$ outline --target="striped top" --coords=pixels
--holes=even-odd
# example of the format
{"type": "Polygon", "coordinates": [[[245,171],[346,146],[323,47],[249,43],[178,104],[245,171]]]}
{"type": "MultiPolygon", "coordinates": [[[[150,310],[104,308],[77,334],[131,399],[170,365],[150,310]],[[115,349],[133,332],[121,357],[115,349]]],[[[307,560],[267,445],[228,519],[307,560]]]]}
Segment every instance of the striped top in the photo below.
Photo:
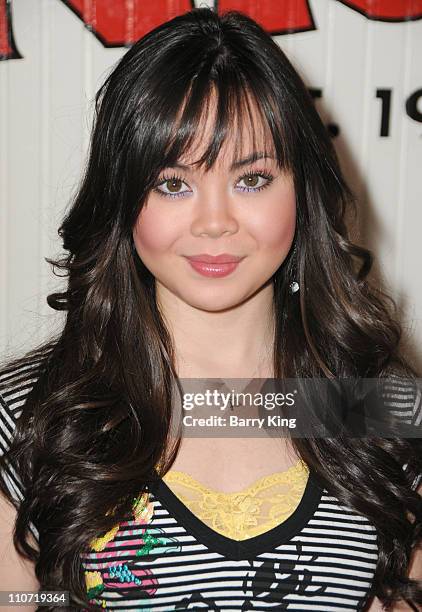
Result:
{"type": "MultiPolygon", "coordinates": [[[[284,609],[321,611],[364,610],[376,568],[378,553],[376,529],[366,517],[343,505],[318,483],[312,468],[300,501],[288,518],[264,533],[242,540],[236,540],[215,531],[188,508],[162,478],[151,484],[145,494],[135,500],[132,516],[89,544],[90,548],[81,558],[88,594],[92,602],[103,609],[165,611],[206,609],[232,611],[284,609]]],[[[6,451],[12,439],[15,424],[27,396],[42,369],[42,357],[27,366],[12,370],[3,370],[0,376],[0,455],[6,451]]],[[[409,382],[389,379],[388,402],[394,413],[410,424],[420,425],[422,418],[421,396],[409,382]]],[[[15,499],[21,500],[24,493],[18,474],[9,464],[1,474],[15,499]]],[[[30,525],[34,536],[39,537],[35,525],[30,525]]],[[[418,486],[422,476],[413,485],[418,486]]]]}

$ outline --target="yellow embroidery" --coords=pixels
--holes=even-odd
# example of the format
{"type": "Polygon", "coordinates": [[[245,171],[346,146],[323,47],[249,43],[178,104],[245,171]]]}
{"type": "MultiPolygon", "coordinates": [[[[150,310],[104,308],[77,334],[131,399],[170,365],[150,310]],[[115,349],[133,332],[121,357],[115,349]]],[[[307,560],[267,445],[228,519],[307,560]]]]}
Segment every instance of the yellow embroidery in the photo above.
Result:
{"type": "Polygon", "coordinates": [[[90,544],[90,547],[97,552],[104,550],[108,542],[112,540],[118,531],[119,529],[119,524],[117,524],[102,536],[93,539],[90,544]]]}
{"type": "Polygon", "coordinates": [[[99,597],[104,590],[104,586],[101,574],[99,571],[85,571],[85,579],[88,598],[95,601],[100,602],[101,607],[106,608],[106,603],[104,599],[99,599],[99,597]]]}
{"type": "Polygon", "coordinates": [[[149,501],[149,492],[145,491],[135,502],[133,509],[133,513],[135,521],[142,524],[149,523],[152,518],[154,511],[154,506],[153,502],[149,501]]]}
{"type": "Polygon", "coordinates": [[[85,580],[87,589],[89,589],[94,588],[103,584],[102,576],[100,572],[98,571],[85,571],[85,580]]]}
{"type": "Polygon", "coordinates": [[[296,464],[284,471],[265,476],[256,481],[248,487],[240,491],[229,493],[223,493],[209,488],[201,484],[190,475],[183,472],[170,470],[163,478],[177,496],[197,517],[216,531],[232,539],[242,540],[259,535],[268,531],[287,519],[296,509],[303,495],[309,476],[309,467],[300,459],[296,464]]]}

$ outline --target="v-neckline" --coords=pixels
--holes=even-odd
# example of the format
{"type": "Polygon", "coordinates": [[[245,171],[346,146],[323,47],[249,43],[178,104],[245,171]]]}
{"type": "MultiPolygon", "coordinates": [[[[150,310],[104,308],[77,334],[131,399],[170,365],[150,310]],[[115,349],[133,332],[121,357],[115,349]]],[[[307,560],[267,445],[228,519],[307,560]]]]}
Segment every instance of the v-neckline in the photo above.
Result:
{"type": "Polygon", "coordinates": [[[154,496],[170,514],[176,518],[181,526],[194,535],[198,542],[203,544],[209,549],[233,560],[251,559],[259,555],[283,544],[299,533],[314,513],[320,502],[323,489],[310,468],[308,479],[301,500],[291,515],[280,524],[263,533],[244,540],[236,540],[223,535],[213,529],[192,512],[172,490],[161,477],[150,483],[149,488],[154,496]]]}
{"type": "MultiPolygon", "coordinates": [[[[180,476],[183,482],[187,482],[195,487],[195,489],[214,496],[218,496],[221,498],[232,499],[239,496],[253,494],[253,492],[263,484],[269,483],[274,484],[275,480],[281,483],[293,474],[295,478],[299,470],[301,470],[300,477],[303,477],[303,464],[302,467],[300,458],[296,463],[284,470],[264,475],[256,479],[252,483],[234,491],[224,492],[208,486],[195,478],[189,473],[182,471],[170,469],[162,478],[169,487],[167,476],[171,476],[174,474],[176,478],[176,482],[180,482],[180,476]]],[[[306,476],[305,487],[309,476],[309,470],[306,468],[306,476]]],[[[169,488],[172,489],[171,485],[169,488]]]]}

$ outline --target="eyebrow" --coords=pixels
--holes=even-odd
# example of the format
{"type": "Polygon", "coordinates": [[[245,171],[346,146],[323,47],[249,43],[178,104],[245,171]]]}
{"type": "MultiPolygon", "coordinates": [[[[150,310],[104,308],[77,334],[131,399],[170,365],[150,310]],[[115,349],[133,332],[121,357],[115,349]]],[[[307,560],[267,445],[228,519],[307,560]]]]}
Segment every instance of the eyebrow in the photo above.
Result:
{"type": "MultiPolygon", "coordinates": [[[[230,171],[232,171],[246,165],[254,162],[260,159],[264,159],[266,158],[271,159],[275,159],[274,157],[270,156],[263,152],[255,152],[254,150],[251,154],[244,158],[239,160],[235,160],[230,167],[230,171]]],[[[178,163],[168,166],[168,168],[178,168],[187,171],[191,170],[190,166],[178,163]]]]}

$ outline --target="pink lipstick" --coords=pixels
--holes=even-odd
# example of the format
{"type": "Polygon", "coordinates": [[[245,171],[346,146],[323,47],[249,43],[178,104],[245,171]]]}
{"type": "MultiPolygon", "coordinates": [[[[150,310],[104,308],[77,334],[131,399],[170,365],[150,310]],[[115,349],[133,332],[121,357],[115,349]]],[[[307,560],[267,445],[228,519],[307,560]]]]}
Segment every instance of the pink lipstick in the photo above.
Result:
{"type": "Polygon", "coordinates": [[[228,275],[236,269],[239,263],[244,257],[235,256],[227,253],[222,254],[217,256],[213,256],[208,254],[202,254],[191,256],[187,256],[187,259],[192,267],[199,273],[204,276],[211,277],[223,277],[228,275]]]}

